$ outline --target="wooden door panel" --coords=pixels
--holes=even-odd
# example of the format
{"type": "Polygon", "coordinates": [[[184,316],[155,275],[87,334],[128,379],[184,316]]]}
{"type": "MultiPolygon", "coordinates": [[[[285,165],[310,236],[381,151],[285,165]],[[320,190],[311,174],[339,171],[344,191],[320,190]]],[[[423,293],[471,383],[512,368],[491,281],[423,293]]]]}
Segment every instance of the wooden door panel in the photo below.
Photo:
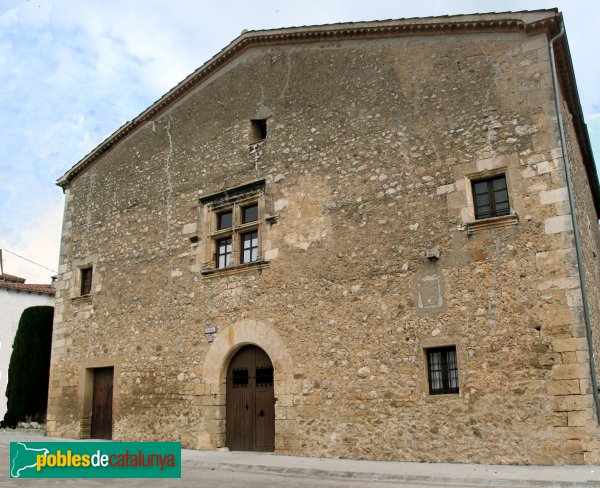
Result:
{"type": "Polygon", "coordinates": [[[245,346],[233,357],[228,368],[227,381],[226,422],[226,444],[231,450],[270,451],[274,450],[274,417],[273,367],[268,355],[261,349],[255,346],[245,346]]]}
{"type": "Polygon", "coordinates": [[[92,412],[91,437],[99,439],[112,439],[112,411],[113,389],[113,380],[114,370],[111,366],[107,368],[98,368],[94,369],[93,397],[92,404],[92,412]]]}

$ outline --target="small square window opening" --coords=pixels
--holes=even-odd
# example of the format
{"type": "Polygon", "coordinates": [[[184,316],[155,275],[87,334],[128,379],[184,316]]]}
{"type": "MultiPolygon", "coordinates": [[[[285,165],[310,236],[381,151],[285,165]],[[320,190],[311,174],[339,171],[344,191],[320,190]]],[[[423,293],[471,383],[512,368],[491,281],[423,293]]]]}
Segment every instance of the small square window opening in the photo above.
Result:
{"type": "Polygon", "coordinates": [[[482,219],[502,216],[510,214],[510,208],[506,180],[506,176],[502,175],[491,178],[472,182],[475,216],[476,219],[482,219]]]}
{"type": "Polygon", "coordinates": [[[243,207],[242,212],[242,223],[246,223],[253,222],[258,220],[258,206],[259,205],[256,204],[245,207],[243,207]]]}
{"type": "Polygon", "coordinates": [[[256,119],[251,121],[250,143],[256,143],[266,139],[267,135],[267,119],[256,119]]]}
{"type": "Polygon", "coordinates": [[[455,345],[447,347],[428,349],[427,354],[429,390],[430,395],[459,393],[457,357],[455,345]]]}
{"type": "Polygon", "coordinates": [[[92,288],[92,284],[93,268],[91,267],[81,269],[81,295],[83,296],[91,294],[92,288]]]}
{"type": "Polygon", "coordinates": [[[217,228],[218,230],[230,228],[232,227],[233,215],[231,210],[229,211],[218,214],[218,223],[217,228]]]}

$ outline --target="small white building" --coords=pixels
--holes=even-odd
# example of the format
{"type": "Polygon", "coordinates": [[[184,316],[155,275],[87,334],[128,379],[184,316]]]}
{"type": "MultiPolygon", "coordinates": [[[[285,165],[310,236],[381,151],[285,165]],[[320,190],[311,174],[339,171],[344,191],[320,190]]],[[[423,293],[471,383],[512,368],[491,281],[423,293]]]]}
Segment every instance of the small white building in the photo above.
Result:
{"type": "Polygon", "coordinates": [[[55,288],[49,284],[25,284],[26,279],[4,273],[0,275],[0,397],[0,420],[4,418],[7,408],[7,399],[5,395],[8,379],[8,371],[14,338],[17,330],[19,321],[23,311],[27,308],[40,305],[54,306],[55,296],[55,288]]]}

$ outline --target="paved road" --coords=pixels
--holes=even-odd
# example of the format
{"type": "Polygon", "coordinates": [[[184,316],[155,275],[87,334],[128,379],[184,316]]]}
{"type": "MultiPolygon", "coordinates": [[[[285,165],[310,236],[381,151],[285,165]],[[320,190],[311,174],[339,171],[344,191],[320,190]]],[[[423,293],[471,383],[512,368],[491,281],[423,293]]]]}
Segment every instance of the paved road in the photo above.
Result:
{"type": "Polygon", "coordinates": [[[182,479],[165,480],[113,479],[76,479],[36,480],[12,479],[8,478],[9,444],[16,441],[44,442],[63,441],[68,439],[46,438],[28,432],[0,432],[0,487],[39,487],[48,486],[83,487],[120,486],[149,488],[160,487],[221,487],[228,488],[237,487],[260,488],[275,487],[298,488],[381,488],[402,487],[406,488],[441,487],[467,487],[484,486],[489,488],[510,487],[600,487],[600,466],[563,466],[559,467],[527,466],[502,466],[469,464],[376,462],[284,456],[260,453],[237,453],[206,451],[182,450],[182,479]]]}

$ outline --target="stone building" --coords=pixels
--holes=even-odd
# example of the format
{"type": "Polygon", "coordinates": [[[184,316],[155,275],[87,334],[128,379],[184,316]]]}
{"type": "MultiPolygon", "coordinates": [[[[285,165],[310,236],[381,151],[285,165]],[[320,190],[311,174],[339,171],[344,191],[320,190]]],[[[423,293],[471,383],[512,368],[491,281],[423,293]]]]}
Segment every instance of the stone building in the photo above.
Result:
{"type": "Polygon", "coordinates": [[[596,372],[592,351],[598,349],[600,192],[565,36],[549,41],[562,31],[562,17],[556,9],[328,25],[246,32],[137,117],[118,130],[59,179],[66,201],[55,320],[48,421],[49,435],[147,441],[181,440],[185,448],[209,449],[273,450],[278,453],[375,459],[497,463],[591,463],[599,461],[596,372]],[[574,233],[571,202],[576,210],[574,233]]]}

